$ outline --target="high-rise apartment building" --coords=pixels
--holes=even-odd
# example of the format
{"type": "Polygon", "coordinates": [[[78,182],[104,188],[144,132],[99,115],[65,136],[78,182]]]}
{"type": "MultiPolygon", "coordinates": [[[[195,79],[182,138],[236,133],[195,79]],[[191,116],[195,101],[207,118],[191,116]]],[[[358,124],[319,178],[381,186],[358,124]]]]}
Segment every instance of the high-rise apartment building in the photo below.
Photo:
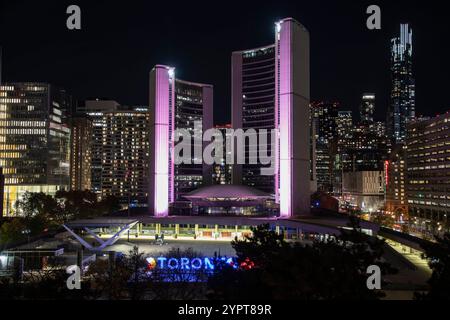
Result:
{"type": "Polygon", "coordinates": [[[70,119],[71,138],[70,149],[71,147],[70,158],[70,186],[71,190],[76,190],[80,191],[91,190],[91,170],[93,134],[93,124],[91,119],[86,116],[77,116],[70,119]]]}
{"type": "Polygon", "coordinates": [[[183,195],[204,185],[211,184],[212,176],[212,167],[204,164],[202,156],[204,145],[195,145],[195,140],[202,142],[203,132],[213,127],[213,89],[211,85],[189,82],[176,79],[175,74],[175,69],[167,66],[158,65],[150,72],[150,142],[151,146],[150,153],[150,167],[149,210],[156,216],[167,216],[169,212],[169,207],[174,205],[177,201],[183,202],[183,195]],[[174,151],[176,141],[179,137],[176,130],[190,133],[192,150],[189,163],[176,164],[174,151]]]}
{"type": "Polygon", "coordinates": [[[119,110],[120,104],[113,100],[107,100],[95,99],[85,101],[85,105],[78,108],[77,110],[79,114],[83,114],[89,116],[92,120],[93,130],[91,148],[92,146],[91,157],[91,190],[101,196],[102,190],[103,158],[103,130],[106,125],[104,115],[109,112],[113,112],[119,110]]]}
{"type": "Polygon", "coordinates": [[[47,83],[28,82],[30,83],[15,83],[5,84],[0,87],[0,167],[2,167],[5,178],[5,191],[3,211],[3,215],[10,215],[15,214],[14,204],[26,192],[43,192],[49,194],[53,194],[62,189],[69,189],[70,181],[70,130],[65,120],[64,110],[72,110],[71,100],[65,91],[47,83]]]}
{"type": "Polygon", "coordinates": [[[408,24],[400,24],[400,35],[391,40],[391,82],[392,80],[390,108],[388,112],[387,127],[389,137],[393,144],[404,142],[406,134],[406,125],[415,118],[415,82],[413,76],[413,53],[412,30],[408,24]]]}
{"type": "Polygon", "coordinates": [[[407,177],[406,191],[410,217],[411,226],[418,231],[433,233],[441,232],[450,229],[449,221],[450,209],[450,112],[427,120],[411,122],[408,126],[408,133],[406,141],[406,155],[407,177]]]}
{"type": "MultiPolygon", "coordinates": [[[[261,169],[268,166],[261,163],[251,164],[250,154],[246,151],[245,164],[236,165],[233,170],[233,184],[242,184],[259,189],[273,195],[275,201],[280,204],[280,217],[308,214],[310,210],[310,135],[309,112],[310,86],[309,63],[309,34],[305,27],[292,18],[286,18],[275,24],[275,39],[274,44],[258,48],[235,52],[232,55],[232,125],[234,129],[275,130],[279,131],[279,137],[275,137],[275,155],[271,155],[275,161],[275,175],[261,175],[261,169]]],[[[267,138],[269,151],[272,147],[271,138],[267,138]]]]}
{"type": "Polygon", "coordinates": [[[129,110],[123,110],[112,112],[105,112],[103,115],[102,152],[101,197],[113,196],[117,197],[123,206],[146,206],[148,202],[149,166],[150,162],[150,141],[149,137],[150,127],[150,116],[147,108],[143,107],[136,107],[129,110]]]}

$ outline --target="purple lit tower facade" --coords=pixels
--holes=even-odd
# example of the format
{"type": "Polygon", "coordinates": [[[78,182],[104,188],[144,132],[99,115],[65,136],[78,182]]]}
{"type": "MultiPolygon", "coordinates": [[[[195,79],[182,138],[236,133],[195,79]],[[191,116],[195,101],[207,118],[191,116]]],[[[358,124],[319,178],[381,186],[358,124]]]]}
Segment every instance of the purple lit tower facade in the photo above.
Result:
{"type": "Polygon", "coordinates": [[[236,165],[233,169],[233,184],[244,184],[271,193],[274,199],[280,205],[280,217],[285,218],[301,215],[307,215],[310,211],[310,172],[311,168],[310,159],[310,126],[309,122],[310,80],[309,57],[309,33],[302,25],[292,18],[287,18],[275,23],[275,44],[260,48],[234,52],[232,56],[232,124],[234,129],[277,129],[278,133],[275,148],[275,174],[271,176],[260,176],[261,165],[248,165],[250,164],[236,165]]]}
{"type": "MultiPolygon", "coordinates": [[[[167,66],[156,65],[150,74],[150,141],[151,145],[150,160],[150,171],[149,209],[156,217],[165,217],[169,215],[169,208],[175,205],[178,201],[182,201],[182,196],[202,186],[211,184],[212,174],[212,167],[204,165],[192,158],[192,164],[175,164],[174,153],[175,129],[185,129],[195,135],[213,127],[213,86],[180,80],[175,78],[175,69],[167,66]],[[201,123],[201,127],[195,127],[195,123],[201,123]]],[[[196,153],[192,152],[193,158],[196,153]]]]}

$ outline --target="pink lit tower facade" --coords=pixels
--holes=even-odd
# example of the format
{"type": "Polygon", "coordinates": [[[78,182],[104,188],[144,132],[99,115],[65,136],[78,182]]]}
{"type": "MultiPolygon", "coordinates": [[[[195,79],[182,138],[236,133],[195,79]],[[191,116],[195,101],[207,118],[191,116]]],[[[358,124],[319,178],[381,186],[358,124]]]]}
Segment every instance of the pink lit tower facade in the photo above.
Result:
{"type": "Polygon", "coordinates": [[[233,169],[232,184],[244,184],[271,193],[274,199],[280,206],[280,218],[289,218],[295,216],[308,215],[310,211],[310,169],[310,132],[309,115],[310,89],[309,34],[305,27],[292,18],[287,18],[275,23],[275,43],[264,47],[232,53],[232,124],[234,129],[277,129],[278,133],[275,145],[275,174],[271,176],[260,176],[261,165],[248,164],[236,165],[233,169]]]}
{"type": "MultiPolygon", "coordinates": [[[[212,174],[212,167],[203,165],[202,161],[195,161],[194,157],[191,164],[175,164],[174,157],[175,129],[182,129],[189,130],[193,135],[213,127],[213,86],[180,80],[175,78],[175,68],[157,64],[150,73],[150,142],[151,146],[150,159],[150,171],[149,211],[158,217],[165,217],[169,215],[169,208],[182,201],[183,195],[202,186],[211,184],[212,174]],[[194,127],[195,123],[201,123],[201,127],[194,127]]],[[[193,150],[192,157],[196,156],[193,150]]]]}

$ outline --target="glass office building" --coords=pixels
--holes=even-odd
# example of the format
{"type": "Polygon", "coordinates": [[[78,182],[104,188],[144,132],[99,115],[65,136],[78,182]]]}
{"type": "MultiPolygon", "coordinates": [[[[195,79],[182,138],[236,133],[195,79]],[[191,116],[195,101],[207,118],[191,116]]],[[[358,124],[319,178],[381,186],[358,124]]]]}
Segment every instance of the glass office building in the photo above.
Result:
{"type": "Polygon", "coordinates": [[[63,90],[46,83],[33,83],[15,83],[5,84],[0,87],[0,167],[2,167],[5,178],[5,184],[3,214],[7,216],[17,214],[14,204],[25,192],[42,192],[53,195],[57,190],[69,188],[70,180],[69,172],[70,168],[70,130],[65,122],[66,114],[72,109],[70,96],[63,90]]]}

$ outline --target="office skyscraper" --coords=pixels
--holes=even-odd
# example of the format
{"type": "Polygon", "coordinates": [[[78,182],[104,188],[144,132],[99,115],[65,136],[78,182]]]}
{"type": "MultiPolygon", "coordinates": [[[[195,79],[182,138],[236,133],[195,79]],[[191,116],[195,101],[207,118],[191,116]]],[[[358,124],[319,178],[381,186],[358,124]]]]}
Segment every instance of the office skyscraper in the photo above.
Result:
{"type": "Polygon", "coordinates": [[[387,129],[389,137],[394,144],[404,142],[406,133],[406,124],[415,118],[415,82],[413,77],[412,62],[413,52],[412,31],[408,24],[400,24],[400,35],[391,40],[391,79],[392,83],[391,92],[391,100],[388,114],[387,129]]]}
{"type": "MultiPolygon", "coordinates": [[[[309,70],[309,33],[301,24],[291,18],[281,20],[275,24],[275,43],[264,47],[236,52],[232,53],[232,125],[234,129],[275,129],[279,130],[279,136],[275,140],[275,174],[271,176],[260,176],[262,164],[250,164],[249,155],[246,155],[246,164],[236,165],[233,169],[233,184],[242,184],[260,189],[273,195],[275,200],[280,206],[280,217],[288,217],[310,213],[310,135],[309,112],[310,87],[309,70]]],[[[269,143],[268,149],[272,148],[269,143]]]]}
{"type": "MultiPolygon", "coordinates": [[[[212,177],[212,167],[203,164],[203,158],[196,159],[195,144],[191,153],[191,164],[175,164],[174,152],[175,134],[175,129],[185,129],[192,135],[203,136],[203,131],[213,128],[213,89],[211,85],[183,81],[175,78],[175,69],[167,66],[157,65],[150,73],[150,141],[151,146],[150,153],[150,173],[149,210],[156,216],[167,216],[169,212],[169,206],[178,201],[182,201],[182,195],[197,188],[211,183],[212,177]]],[[[203,153],[203,146],[198,146],[203,153]]]]}
{"type": "Polygon", "coordinates": [[[337,140],[335,145],[335,149],[336,153],[334,156],[333,175],[332,179],[333,187],[333,194],[337,196],[342,195],[342,181],[344,169],[344,161],[348,161],[349,157],[348,150],[352,148],[353,134],[354,127],[353,126],[353,118],[352,111],[338,111],[336,122],[336,128],[337,140]]]}
{"type": "Polygon", "coordinates": [[[15,83],[5,84],[0,87],[0,167],[2,167],[5,178],[5,191],[3,211],[4,216],[14,214],[14,204],[26,192],[43,192],[49,194],[53,194],[62,189],[69,189],[70,179],[69,175],[70,165],[70,130],[65,121],[64,109],[71,110],[71,99],[63,100],[69,97],[65,91],[47,83],[29,82],[31,83],[15,83]]]}
{"type": "Polygon", "coordinates": [[[311,105],[312,120],[314,123],[315,132],[316,164],[316,170],[317,186],[318,190],[327,192],[332,190],[333,170],[333,166],[336,150],[335,146],[337,145],[338,139],[337,129],[339,103],[335,102],[312,102],[311,105]]]}
{"type": "Polygon", "coordinates": [[[360,115],[361,123],[366,125],[370,125],[374,122],[375,100],[375,94],[368,93],[364,93],[362,97],[362,102],[360,108],[360,115]]]}
{"type": "Polygon", "coordinates": [[[347,148],[351,148],[351,145],[353,133],[353,120],[352,111],[338,111],[336,122],[337,144],[338,152],[347,148]]]}

